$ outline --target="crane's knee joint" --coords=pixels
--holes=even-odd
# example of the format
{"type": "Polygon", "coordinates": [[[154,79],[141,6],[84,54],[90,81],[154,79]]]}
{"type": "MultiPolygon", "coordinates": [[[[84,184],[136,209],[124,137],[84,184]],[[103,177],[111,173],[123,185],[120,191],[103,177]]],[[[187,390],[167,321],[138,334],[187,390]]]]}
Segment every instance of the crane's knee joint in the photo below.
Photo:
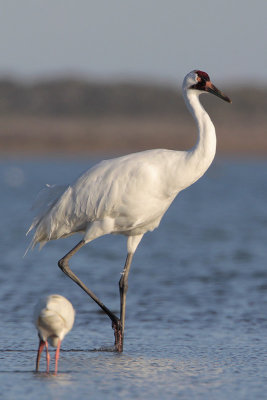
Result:
{"type": "Polygon", "coordinates": [[[59,268],[65,273],[69,268],[67,261],[63,258],[59,260],[58,263],[59,268]]]}

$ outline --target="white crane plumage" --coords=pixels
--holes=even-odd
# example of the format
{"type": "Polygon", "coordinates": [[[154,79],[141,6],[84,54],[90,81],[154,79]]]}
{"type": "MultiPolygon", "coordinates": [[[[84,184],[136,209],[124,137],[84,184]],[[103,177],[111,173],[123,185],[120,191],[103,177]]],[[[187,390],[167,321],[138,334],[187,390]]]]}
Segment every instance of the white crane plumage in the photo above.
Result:
{"type": "Polygon", "coordinates": [[[72,329],[75,317],[75,312],[73,307],[69,300],[62,296],[57,294],[53,294],[41,299],[37,304],[34,310],[34,323],[38,331],[39,341],[39,345],[36,362],[36,371],[39,371],[39,364],[42,351],[46,346],[46,352],[47,372],[49,372],[50,355],[48,349],[48,343],[54,347],[56,347],[55,360],[55,374],[57,373],[60,348],[61,343],[67,333],[72,329]]]}
{"type": "Polygon", "coordinates": [[[111,319],[115,337],[115,348],[118,352],[123,350],[123,343],[125,319],[126,295],[128,287],[128,276],[133,255],[144,234],[155,229],[159,224],[163,215],[179,192],[191,185],[203,175],[210,165],[215,155],[216,147],[216,139],[215,128],[207,113],[199,102],[199,94],[204,93],[211,93],[230,103],[229,98],[217,89],[211,82],[208,74],[199,70],[195,70],[186,75],[183,84],[183,95],[187,106],[196,121],[198,129],[198,140],[195,146],[188,151],[175,151],[162,149],[150,150],[100,162],[79,177],[73,184],[64,187],[56,186],[48,187],[41,197],[39,202],[40,212],[35,218],[29,230],[35,228],[35,233],[31,244],[32,248],[36,243],[45,244],[47,241],[66,237],[78,232],[83,233],[83,239],[68,253],[58,263],[59,267],[89,295],[104,311],[111,319]],[[124,234],[127,238],[127,257],[119,284],[120,294],[120,318],[110,311],[84,284],[70,269],[68,261],[82,246],[105,234],[124,234]]]}

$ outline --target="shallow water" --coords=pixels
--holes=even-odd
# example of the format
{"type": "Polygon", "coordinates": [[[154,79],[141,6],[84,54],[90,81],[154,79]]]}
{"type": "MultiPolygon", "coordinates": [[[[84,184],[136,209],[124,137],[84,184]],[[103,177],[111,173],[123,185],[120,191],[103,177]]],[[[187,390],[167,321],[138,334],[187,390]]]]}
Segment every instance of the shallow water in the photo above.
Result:
{"type": "MultiPolygon", "coordinates": [[[[113,343],[113,333],[109,320],[85,294],[58,269],[56,261],[80,240],[79,236],[49,243],[41,252],[35,251],[22,258],[30,239],[24,236],[32,218],[30,206],[39,190],[47,183],[68,183],[90,165],[91,161],[44,160],[21,161],[5,160],[0,163],[1,197],[0,217],[1,249],[0,300],[1,319],[0,332],[0,392],[3,399],[152,399],[239,399],[266,398],[267,384],[267,294],[266,242],[267,222],[267,161],[247,161],[217,160],[202,179],[177,197],[156,231],[146,234],[135,255],[129,279],[125,344],[124,354],[94,350],[109,348],[113,343]],[[73,304],[77,313],[75,325],[62,344],[58,375],[45,374],[45,356],[41,361],[39,374],[34,372],[38,338],[32,323],[33,307],[42,294],[59,293],[67,297],[73,304]]],[[[108,307],[118,313],[119,302],[118,283],[126,254],[126,239],[119,236],[108,236],[96,240],[82,249],[73,259],[71,264],[74,271],[102,300],[108,307]]],[[[52,349],[52,370],[55,355],[52,349]]]]}

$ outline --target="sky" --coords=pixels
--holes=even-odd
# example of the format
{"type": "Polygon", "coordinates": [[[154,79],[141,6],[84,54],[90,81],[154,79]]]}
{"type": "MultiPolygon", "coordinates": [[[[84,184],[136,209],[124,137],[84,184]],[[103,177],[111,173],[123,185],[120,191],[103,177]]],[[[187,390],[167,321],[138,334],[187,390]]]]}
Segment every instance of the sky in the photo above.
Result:
{"type": "Polygon", "coordinates": [[[20,79],[36,79],[64,75],[82,76],[91,80],[137,80],[175,84],[183,79],[184,75],[193,69],[201,69],[207,72],[218,81],[238,84],[243,83],[267,86],[267,0],[137,0],[0,0],[0,76],[16,77],[20,79]]]}

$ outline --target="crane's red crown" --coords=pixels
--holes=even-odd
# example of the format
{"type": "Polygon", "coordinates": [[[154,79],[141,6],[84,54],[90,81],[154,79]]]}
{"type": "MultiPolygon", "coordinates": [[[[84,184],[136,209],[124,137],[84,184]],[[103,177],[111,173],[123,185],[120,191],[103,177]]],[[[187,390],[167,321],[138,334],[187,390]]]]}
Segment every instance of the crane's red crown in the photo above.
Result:
{"type": "Polygon", "coordinates": [[[200,79],[206,81],[210,81],[210,77],[209,76],[206,72],[199,70],[195,70],[196,73],[200,79]]]}

